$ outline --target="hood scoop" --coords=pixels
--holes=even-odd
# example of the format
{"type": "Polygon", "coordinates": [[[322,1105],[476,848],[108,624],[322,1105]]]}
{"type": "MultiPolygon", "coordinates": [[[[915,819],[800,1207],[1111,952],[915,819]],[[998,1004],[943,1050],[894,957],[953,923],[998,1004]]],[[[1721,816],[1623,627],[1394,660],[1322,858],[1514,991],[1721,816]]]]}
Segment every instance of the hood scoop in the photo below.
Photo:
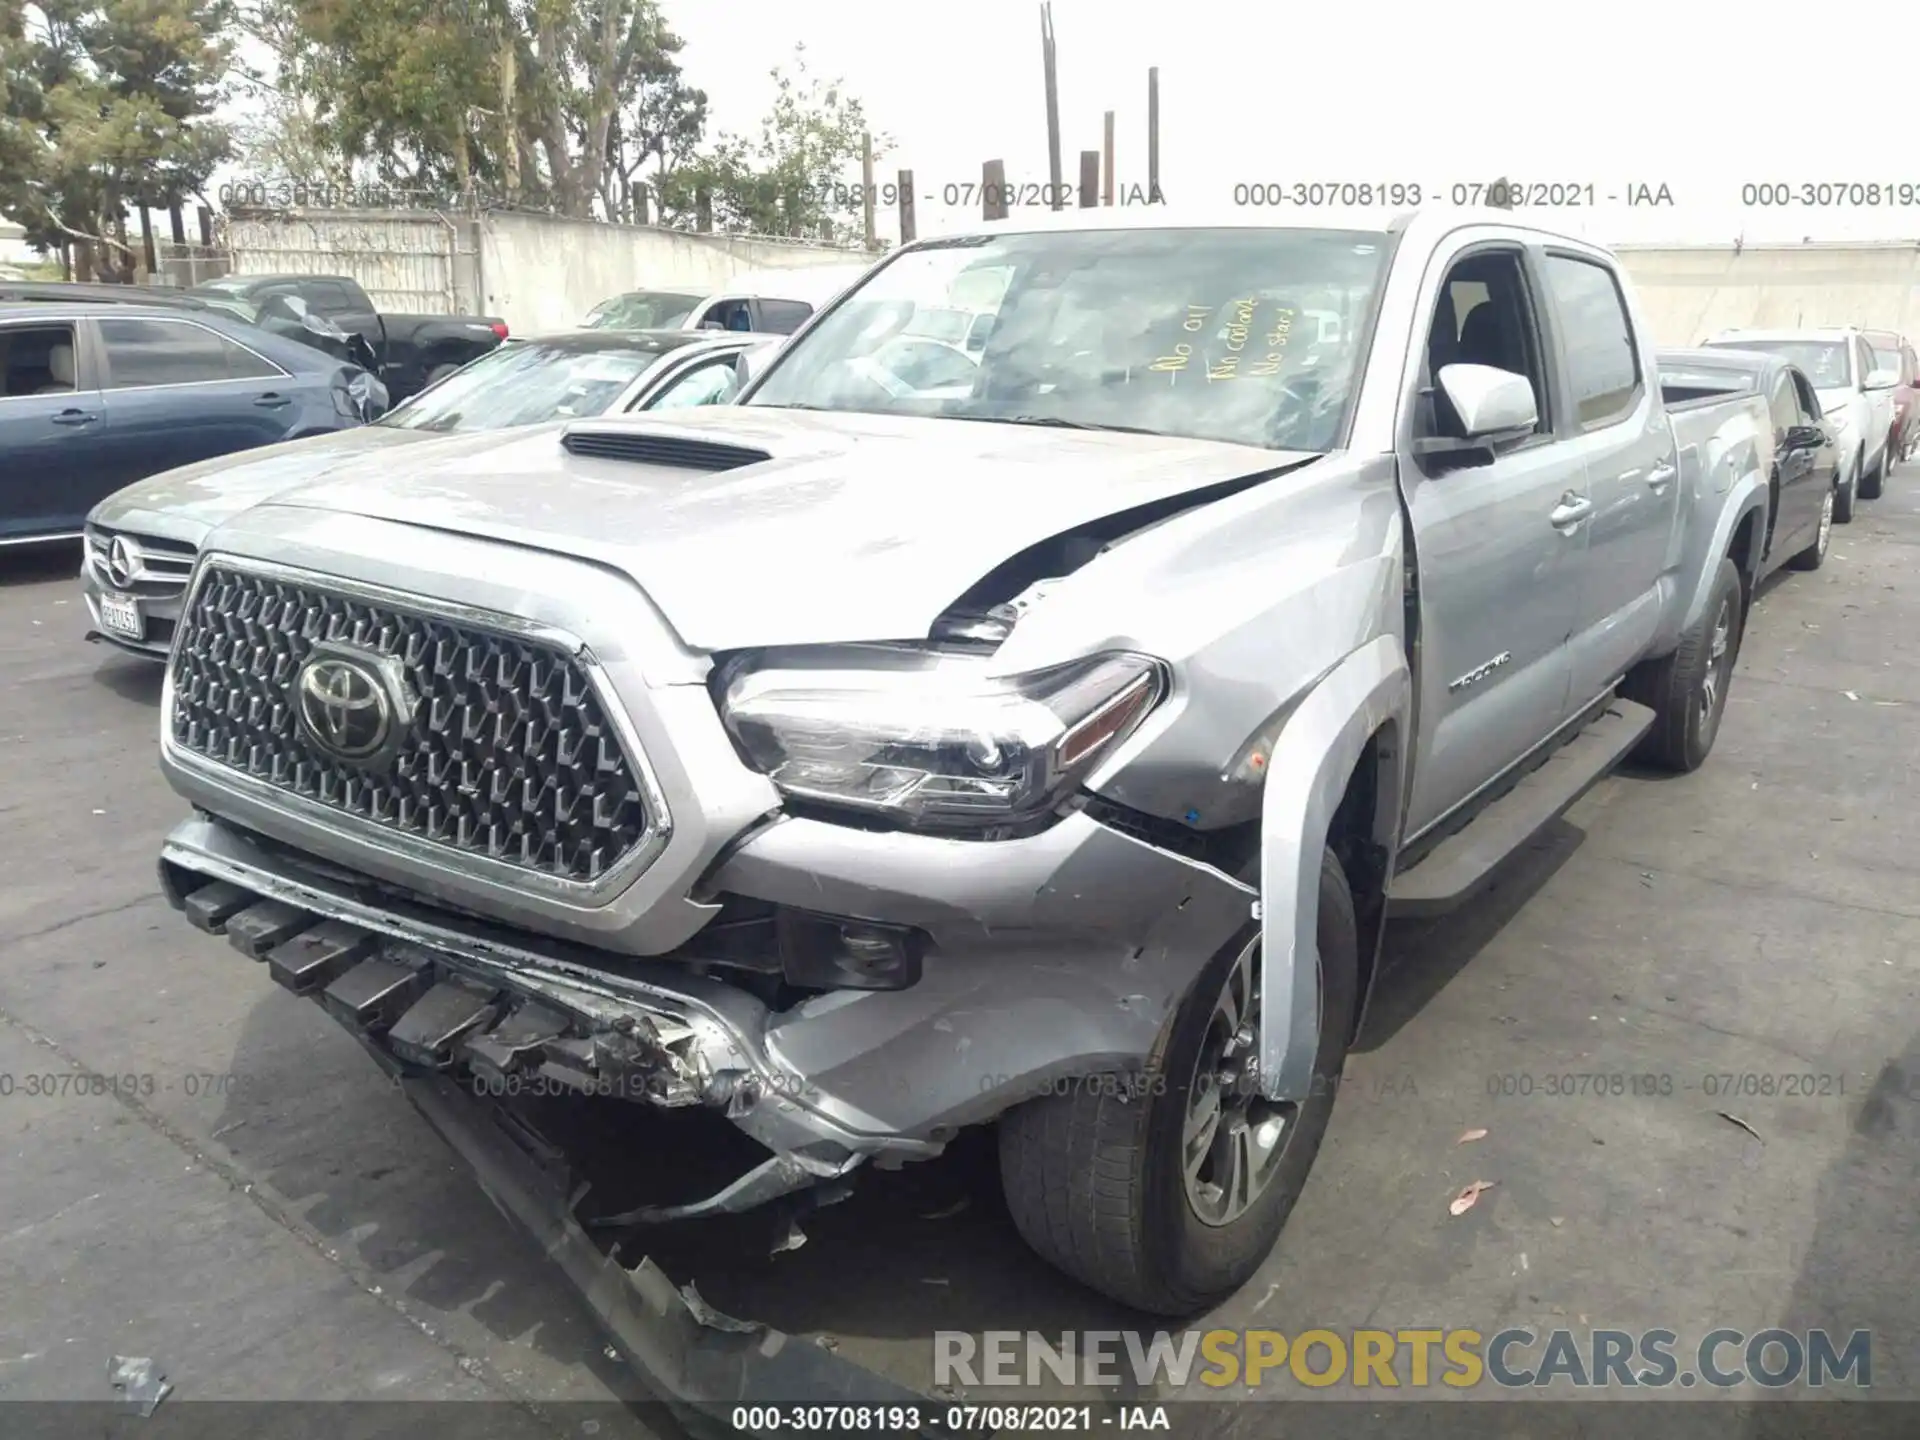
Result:
{"type": "Polygon", "coordinates": [[[768,451],[677,434],[662,433],[617,426],[569,426],[560,439],[562,445],[571,455],[709,472],[721,472],[766,462],[773,458],[768,451]]]}

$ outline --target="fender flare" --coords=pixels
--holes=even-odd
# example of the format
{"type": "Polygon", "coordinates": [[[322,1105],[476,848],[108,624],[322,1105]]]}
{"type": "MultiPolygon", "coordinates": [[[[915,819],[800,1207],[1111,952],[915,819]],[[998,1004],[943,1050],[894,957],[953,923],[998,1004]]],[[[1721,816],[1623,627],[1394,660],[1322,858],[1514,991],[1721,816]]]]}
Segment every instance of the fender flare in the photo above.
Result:
{"type": "Polygon", "coordinates": [[[1728,555],[1734,534],[1745,517],[1756,510],[1762,513],[1758,532],[1764,540],[1769,499],[1767,475],[1756,467],[1743,473],[1734,480],[1727,492],[1692,593],[1683,612],[1678,632],[1683,635],[1702,620],[1708,606],[1720,558],[1728,555]]]}
{"type": "Polygon", "coordinates": [[[1393,819],[1396,842],[1413,694],[1412,676],[1397,635],[1381,635],[1348,655],[1294,709],[1274,746],[1263,791],[1260,870],[1261,1003],[1258,1040],[1262,1091],[1269,1099],[1305,1100],[1311,1092],[1319,1029],[1317,942],[1319,877],[1326,838],[1350,776],[1371,737],[1388,721],[1398,721],[1403,739],[1396,748],[1393,819]]]}

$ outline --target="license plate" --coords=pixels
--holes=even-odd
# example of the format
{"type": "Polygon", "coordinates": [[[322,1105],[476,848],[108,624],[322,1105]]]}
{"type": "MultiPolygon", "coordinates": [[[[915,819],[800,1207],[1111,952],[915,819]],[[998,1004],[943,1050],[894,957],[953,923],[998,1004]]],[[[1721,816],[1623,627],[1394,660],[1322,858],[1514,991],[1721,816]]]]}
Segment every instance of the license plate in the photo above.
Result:
{"type": "Polygon", "coordinates": [[[136,640],[144,639],[144,624],[137,600],[132,597],[103,593],[99,598],[99,612],[103,627],[125,637],[136,640]]]}

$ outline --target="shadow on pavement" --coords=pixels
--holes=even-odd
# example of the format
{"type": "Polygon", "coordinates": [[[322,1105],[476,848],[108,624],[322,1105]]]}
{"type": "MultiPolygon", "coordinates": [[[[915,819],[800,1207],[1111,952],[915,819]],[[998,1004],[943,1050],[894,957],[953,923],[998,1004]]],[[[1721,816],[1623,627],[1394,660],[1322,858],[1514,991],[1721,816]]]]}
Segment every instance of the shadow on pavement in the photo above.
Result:
{"type": "Polygon", "coordinates": [[[1563,817],[1552,822],[1503,864],[1492,886],[1456,911],[1431,920],[1390,922],[1383,943],[1380,968],[1363,1026],[1353,1049],[1362,1053],[1382,1048],[1481,952],[1577,851],[1587,835],[1563,817]]]}

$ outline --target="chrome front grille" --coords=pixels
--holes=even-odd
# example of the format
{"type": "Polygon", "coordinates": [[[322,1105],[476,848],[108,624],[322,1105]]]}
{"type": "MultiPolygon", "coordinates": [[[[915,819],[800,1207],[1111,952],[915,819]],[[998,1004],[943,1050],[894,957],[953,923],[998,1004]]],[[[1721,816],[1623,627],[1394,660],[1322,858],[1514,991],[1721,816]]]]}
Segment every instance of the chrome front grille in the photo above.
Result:
{"type": "Polygon", "coordinates": [[[413,844],[420,842],[549,880],[591,885],[652,839],[657,822],[645,769],[629,755],[581,658],[545,640],[442,616],[312,582],[209,562],[183,614],[172,660],[171,738],[176,746],[256,782],[413,844]],[[396,659],[415,703],[392,757],[373,768],[344,763],[322,752],[301,728],[295,686],[302,666],[320,641],[396,659]]]}
{"type": "Polygon", "coordinates": [[[116,591],[150,599],[164,599],[183,593],[188,583],[196,557],[195,547],[182,542],[89,526],[86,533],[86,558],[97,578],[116,591]]]}

